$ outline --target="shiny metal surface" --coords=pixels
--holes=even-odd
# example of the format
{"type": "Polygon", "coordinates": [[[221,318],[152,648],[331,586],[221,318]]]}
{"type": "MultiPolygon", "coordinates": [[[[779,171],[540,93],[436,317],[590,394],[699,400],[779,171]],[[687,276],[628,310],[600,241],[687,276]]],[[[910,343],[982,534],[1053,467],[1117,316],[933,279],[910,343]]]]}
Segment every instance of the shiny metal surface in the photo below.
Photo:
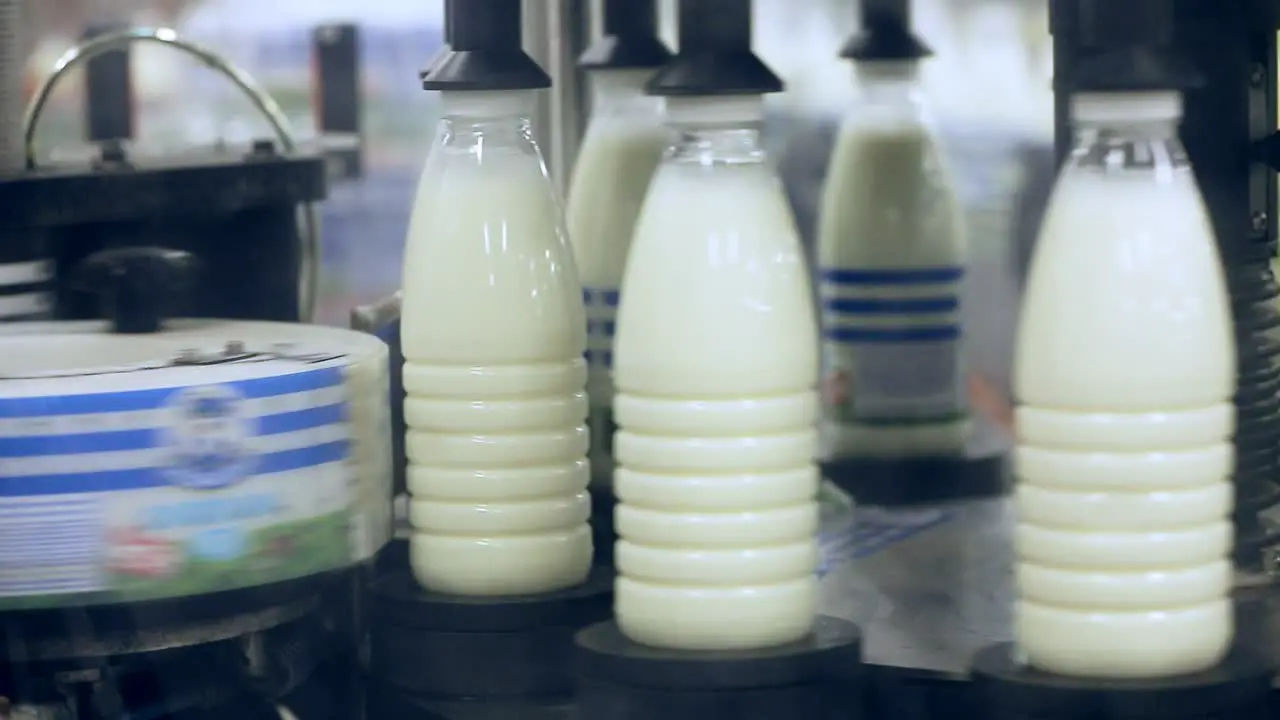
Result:
{"type": "MultiPolygon", "coordinates": [[[[248,74],[214,51],[182,38],[173,29],[140,27],[101,35],[72,47],[58,59],[49,75],[38,88],[26,110],[23,120],[23,149],[25,168],[35,169],[35,134],[44,109],[58,83],[74,68],[107,52],[140,43],[152,43],[167,46],[194,58],[229,80],[245,95],[271,126],[285,155],[298,151],[296,135],[289,120],[273,98],[248,74]]],[[[318,293],[320,249],[319,222],[315,204],[309,203],[299,208],[300,244],[299,311],[301,320],[308,323],[313,317],[318,293]]]]}
{"type": "Polygon", "coordinates": [[[566,196],[569,179],[587,117],[587,100],[582,74],[576,67],[577,58],[589,43],[591,0],[525,0],[525,48],[553,78],[553,87],[541,95],[535,119],[535,134],[548,163],[548,169],[561,196],[566,196]]]}
{"type": "Polygon", "coordinates": [[[0,0],[0,176],[20,172],[23,168],[21,151],[23,88],[24,66],[28,39],[23,37],[23,0],[0,0]]]}

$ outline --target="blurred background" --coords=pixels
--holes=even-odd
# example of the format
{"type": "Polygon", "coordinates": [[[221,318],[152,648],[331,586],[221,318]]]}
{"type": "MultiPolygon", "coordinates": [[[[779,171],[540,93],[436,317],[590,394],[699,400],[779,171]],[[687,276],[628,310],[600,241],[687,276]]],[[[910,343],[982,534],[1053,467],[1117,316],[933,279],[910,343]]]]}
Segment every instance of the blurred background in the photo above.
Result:
{"type": "MultiPolygon", "coordinates": [[[[361,179],[333,184],[323,208],[323,276],[318,321],[345,325],[349,308],[386,295],[399,285],[400,250],[414,185],[437,120],[434,96],[421,90],[417,75],[443,42],[441,0],[25,0],[28,92],[32,92],[56,60],[92,26],[163,25],[220,53],[254,76],[279,102],[301,136],[314,136],[311,38],[317,25],[346,21],[359,26],[366,172],[361,179]]],[[[1020,205],[1037,208],[1036,186],[1049,186],[1052,137],[1051,55],[1044,0],[916,0],[915,25],[937,54],[925,67],[925,83],[968,210],[975,282],[987,289],[970,309],[973,362],[1002,386],[1020,261],[1020,205]]],[[[811,235],[818,194],[836,122],[851,94],[850,67],[835,54],[855,23],[854,0],[757,0],[755,34],[758,51],[788,83],[788,92],[773,97],[767,133],[805,235],[811,235]]],[[[198,63],[163,47],[143,45],[132,49],[132,73],[138,142],[158,151],[221,140],[240,142],[271,135],[265,123],[228,82],[198,63]]],[[[74,76],[58,88],[40,124],[38,145],[46,156],[70,152],[84,144],[84,85],[74,76]]],[[[674,47],[671,0],[664,9],[667,39],[674,47]]]]}

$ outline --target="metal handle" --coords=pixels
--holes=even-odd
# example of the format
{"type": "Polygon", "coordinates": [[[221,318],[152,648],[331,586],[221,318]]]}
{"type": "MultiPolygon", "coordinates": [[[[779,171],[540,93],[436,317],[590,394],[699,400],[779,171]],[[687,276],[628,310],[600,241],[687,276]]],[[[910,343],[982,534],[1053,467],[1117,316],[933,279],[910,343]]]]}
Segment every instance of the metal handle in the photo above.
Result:
{"type": "MultiPolygon", "coordinates": [[[[217,53],[180,37],[171,28],[147,28],[143,27],[100,35],[72,47],[57,60],[51,73],[38,89],[26,110],[24,118],[24,152],[26,168],[35,169],[35,132],[44,109],[55,87],[71,69],[109,51],[122,49],[136,43],[157,43],[187,54],[228,79],[246,96],[272,127],[283,152],[286,156],[297,151],[297,145],[291,124],[273,98],[247,73],[236,67],[217,53]]],[[[301,320],[308,323],[313,319],[318,292],[319,224],[315,203],[305,203],[299,214],[300,267],[299,288],[299,307],[301,320]]]]}

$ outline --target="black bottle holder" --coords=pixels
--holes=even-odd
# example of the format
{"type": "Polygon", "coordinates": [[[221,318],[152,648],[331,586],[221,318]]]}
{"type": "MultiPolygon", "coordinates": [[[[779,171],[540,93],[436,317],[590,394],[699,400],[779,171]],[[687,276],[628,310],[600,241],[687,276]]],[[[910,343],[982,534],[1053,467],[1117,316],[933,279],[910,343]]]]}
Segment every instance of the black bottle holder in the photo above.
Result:
{"type": "Polygon", "coordinates": [[[593,720],[793,720],[855,720],[862,715],[862,677],[860,632],[849,622],[819,616],[812,633],[803,640],[779,647],[748,651],[688,651],[660,649],[638,644],[625,637],[613,620],[580,631],[575,639],[579,716],[593,720]]]}
{"type": "Polygon", "coordinates": [[[572,700],[574,687],[572,663],[573,634],[581,628],[609,617],[612,611],[612,572],[598,568],[578,587],[540,595],[503,597],[463,597],[430,592],[420,588],[407,569],[398,569],[374,582],[369,593],[370,626],[368,694],[371,717],[418,717],[447,718],[539,716],[542,711],[553,714],[572,700]],[[374,714],[377,709],[407,714],[374,714]]]}

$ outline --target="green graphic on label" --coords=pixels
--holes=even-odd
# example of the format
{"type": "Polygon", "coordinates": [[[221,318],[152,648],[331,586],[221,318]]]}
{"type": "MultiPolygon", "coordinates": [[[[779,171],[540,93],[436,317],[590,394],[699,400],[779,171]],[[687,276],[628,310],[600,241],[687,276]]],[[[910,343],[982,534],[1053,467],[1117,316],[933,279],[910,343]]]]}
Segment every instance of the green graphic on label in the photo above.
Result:
{"type": "Polygon", "coordinates": [[[360,548],[353,528],[355,476],[342,369],[264,364],[241,368],[245,374],[286,373],[213,384],[72,395],[3,398],[0,408],[0,609],[39,608],[171,598],[264,585],[346,567],[360,548]]]}

